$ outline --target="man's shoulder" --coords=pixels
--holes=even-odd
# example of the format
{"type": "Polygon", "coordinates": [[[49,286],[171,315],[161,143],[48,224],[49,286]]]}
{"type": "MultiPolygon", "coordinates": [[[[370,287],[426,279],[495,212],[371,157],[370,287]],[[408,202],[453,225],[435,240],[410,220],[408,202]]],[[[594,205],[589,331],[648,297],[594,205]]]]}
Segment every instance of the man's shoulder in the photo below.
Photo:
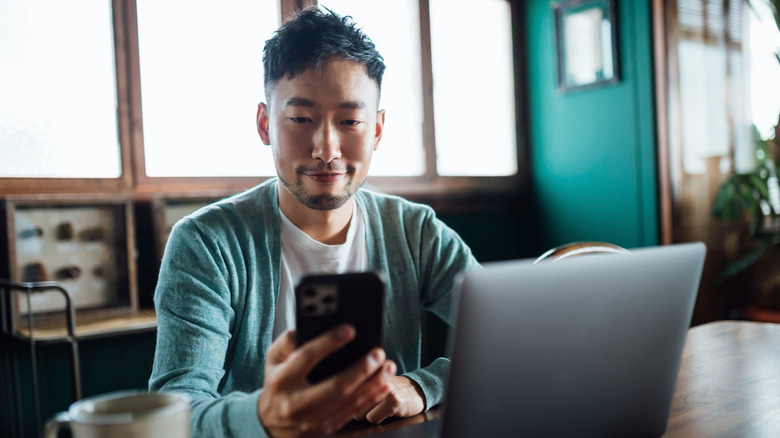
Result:
{"type": "Polygon", "coordinates": [[[413,215],[419,214],[426,215],[434,214],[432,208],[427,205],[411,201],[400,196],[384,193],[372,188],[367,188],[364,186],[357,192],[358,198],[364,206],[370,209],[376,209],[378,213],[382,213],[397,212],[406,215],[410,214],[413,215]]]}
{"type": "Polygon", "coordinates": [[[271,179],[242,192],[218,200],[202,207],[183,218],[180,222],[194,224],[214,230],[219,229],[221,223],[224,227],[233,228],[242,224],[257,224],[258,220],[265,218],[273,217],[272,211],[279,211],[276,207],[276,186],[271,179]]]}
{"type": "Polygon", "coordinates": [[[402,197],[379,192],[369,189],[361,189],[356,194],[358,204],[363,212],[364,217],[367,222],[369,228],[380,230],[385,234],[399,234],[411,238],[423,229],[438,228],[441,224],[433,210],[430,206],[408,200],[402,197]]]}
{"type": "Polygon", "coordinates": [[[271,204],[275,204],[276,194],[276,187],[272,180],[267,180],[262,183],[246,190],[228,196],[215,201],[201,208],[194,212],[195,216],[215,214],[215,211],[235,211],[239,213],[243,213],[247,210],[255,212],[271,207],[271,204]]]}

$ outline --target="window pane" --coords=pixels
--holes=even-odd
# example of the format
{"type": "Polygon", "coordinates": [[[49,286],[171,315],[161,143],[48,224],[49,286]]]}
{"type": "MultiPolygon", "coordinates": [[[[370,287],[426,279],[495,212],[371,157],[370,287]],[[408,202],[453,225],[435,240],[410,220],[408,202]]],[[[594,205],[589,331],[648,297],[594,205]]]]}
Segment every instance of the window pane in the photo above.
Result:
{"type": "Polygon", "coordinates": [[[752,114],[755,126],[762,138],[766,139],[775,136],[775,125],[780,114],[780,58],[780,32],[774,20],[769,2],[765,1],[751,2],[749,27],[750,57],[751,62],[750,71],[752,114]]]}
{"type": "MultiPolygon", "coordinates": [[[[683,169],[686,174],[702,174],[707,172],[707,163],[710,157],[727,157],[732,141],[729,120],[733,112],[729,106],[728,88],[723,85],[727,83],[728,55],[726,48],[690,40],[680,42],[678,46],[678,59],[680,96],[679,101],[681,124],[683,131],[681,137],[683,148],[683,169]]],[[[740,96],[730,96],[735,99],[740,96]]]]}
{"type": "Polygon", "coordinates": [[[5,0],[0,3],[0,117],[0,177],[118,178],[121,170],[116,113],[117,109],[112,20],[109,0],[49,1],[5,0]]]}
{"type": "Polygon", "coordinates": [[[515,174],[517,170],[515,99],[510,6],[508,0],[430,0],[435,126],[438,174],[446,176],[502,176],[515,174]]]}
{"type": "Polygon", "coordinates": [[[147,175],[155,177],[180,176],[266,176],[275,174],[270,148],[263,145],[257,133],[255,120],[258,102],[263,101],[262,50],[265,42],[279,25],[279,8],[277,0],[245,0],[215,3],[211,1],[171,0],[161,1],[137,0],[145,162],[147,175]]]}
{"type": "Polygon", "coordinates": [[[383,80],[380,107],[386,110],[385,128],[382,139],[371,164],[370,175],[380,176],[411,176],[422,175],[425,168],[424,161],[421,66],[419,21],[419,8],[417,0],[395,0],[389,8],[387,1],[371,0],[323,0],[318,3],[341,15],[350,15],[372,40],[383,57],[387,68],[383,80]]]}

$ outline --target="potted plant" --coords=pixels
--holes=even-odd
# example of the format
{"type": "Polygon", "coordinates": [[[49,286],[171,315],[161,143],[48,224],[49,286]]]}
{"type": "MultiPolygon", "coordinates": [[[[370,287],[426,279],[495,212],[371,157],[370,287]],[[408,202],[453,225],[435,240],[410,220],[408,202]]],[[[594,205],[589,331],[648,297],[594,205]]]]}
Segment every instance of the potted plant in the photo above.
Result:
{"type": "MultiPolygon", "coordinates": [[[[780,185],[778,181],[777,158],[780,154],[780,117],[775,127],[774,139],[762,139],[754,126],[755,150],[757,165],[753,171],[733,174],[721,185],[715,197],[711,213],[714,218],[738,223],[742,231],[737,254],[724,268],[717,279],[722,283],[732,281],[732,287],[738,290],[736,307],[744,309],[744,318],[780,322],[780,185]]],[[[772,10],[775,22],[780,31],[780,0],[769,0],[768,4],[772,10]]],[[[773,54],[780,64],[780,49],[773,54]]]]}
{"type": "MultiPolygon", "coordinates": [[[[743,316],[750,319],[775,320],[780,323],[780,187],[776,162],[776,151],[780,150],[780,137],[776,134],[774,139],[762,140],[755,131],[757,167],[752,171],[744,173],[734,173],[721,185],[715,197],[711,212],[712,216],[721,220],[734,222],[741,229],[741,237],[736,257],[724,266],[717,280],[721,283],[736,279],[741,296],[737,297],[735,306],[744,308],[743,316]]],[[[776,132],[780,127],[780,122],[776,127],[776,132]]]]}

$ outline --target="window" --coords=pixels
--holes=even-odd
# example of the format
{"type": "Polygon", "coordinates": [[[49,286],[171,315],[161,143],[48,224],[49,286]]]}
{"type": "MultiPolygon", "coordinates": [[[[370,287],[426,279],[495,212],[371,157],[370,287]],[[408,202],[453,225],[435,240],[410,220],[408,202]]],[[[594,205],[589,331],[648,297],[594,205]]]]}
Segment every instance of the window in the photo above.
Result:
{"type": "MultiPolygon", "coordinates": [[[[80,179],[88,191],[109,181],[111,190],[153,192],[246,187],[275,174],[270,148],[260,143],[255,126],[256,103],[264,100],[262,81],[262,47],[284,17],[315,0],[241,0],[224,3],[178,0],[159,2],[149,0],[73,1],[67,8],[54,1],[42,3],[11,0],[0,6],[0,33],[5,33],[0,54],[22,68],[0,70],[3,94],[13,96],[0,102],[0,150],[7,159],[0,161],[0,185],[7,188],[17,178],[56,178],[58,186],[74,186],[67,178],[80,179]]],[[[518,190],[518,149],[511,8],[509,0],[400,0],[394,3],[360,0],[321,0],[320,5],[353,18],[375,42],[387,65],[381,105],[387,112],[385,133],[372,165],[370,182],[392,192],[418,193],[475,187],[511,191],[518,190]]]]}
{"type": "Polygon", "coordinates": [[[263,100],[262,50],[264,43],[279,25],[279,5],[272,1],[243,0],[218,3],[183,0],[137,0],[137,17],[143,123],[143,141],[146,174],[151,177],[245,176],[274,175],[274,168],[270,150],[259,141],[254,120],[258,102],[263,100]]]}
{"type": "Polygon", "coordinates": [[[22,0],[0,1],[0,57],[3,65],[0,72],[0,176],[22,178],[119,178],[121,170],[118,130],[113,33],[109,3],[86,0],[63,2],[53,0],[30,2],[22,0]],[[75,20],[62,20],[69,15],[75,20]]]}
{"type": "Polygon", "coordinates": [[[437,174],[447,176],[509,176],[517,173],[517,149],[511,12],[509,3],[504,0],[481,0],[478,8],[468,0],[430,0],[431,31],[437,174]],[[485,24],[476,30],[475,23],[485,24]]]}
{"type": "MultiPolygon", "coordinates": [[[[773,11],[768,0],[751,2],[748,17],[750,52],[750,71],[751,117],[759,136],[763,139],[771,138],[777,135],[776,126],[780,120],[780,85],[777,80],[780,76],[780,21],[780,17],[773,15],[773,11]]],[[[780,11],[774,11],[774,15],[780,13],[780,11]]]]}
{"type": "Polygon", "coordinates": [[[691,0],[681,0],[676,4],[679,21],[679,40],[677,44],[680,130],[679,139],[682,156],[682,169],[685,174],[697,175],[706,173],[716,157],[723,157],[718,161],[719,170],[726,173],[734,164],[738,169],[753,166],[750,155],[745,156],[738,153],[749,149],[752,134],[746,121],[747,83],[745,79],[746,61],[744,54],[745,42],[743,37],[745,4],[743,0],[715,1],[691,0]]]}
{"type": "Polygon", "coordinates": [[[674,8],[664,9],[666,44],[665,63],[668,67],[668,85],[663,89],[668,107],[665,112],[667,127],[661,139],[668,142],[669,205],[674,205],[674,215],[667,218],[667,240],[689,241],[700,240],[712,245],[723,261],[738,257],[737,253],[745,242],[727,223],[715,220],[712,215],[713,203],[720,187],[733,173],[747,173],[755,171],[767,156],[761,144],[774,136],[780,110],[780,87],[777,80],[780,75],[780,66],[776,53],[780,52],[780,35],[768,0],[677,0],[674,8]],[[724,244],[723,235],[735,237],[724,244]]]}

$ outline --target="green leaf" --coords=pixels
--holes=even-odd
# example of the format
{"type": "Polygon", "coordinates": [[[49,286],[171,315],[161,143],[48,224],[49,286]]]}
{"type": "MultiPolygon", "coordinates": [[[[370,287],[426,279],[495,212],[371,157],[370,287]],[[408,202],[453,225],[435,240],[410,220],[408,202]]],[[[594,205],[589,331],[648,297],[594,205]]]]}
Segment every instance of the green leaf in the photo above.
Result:
{"type": "Polygon", "coordinates": [[[769,194],[768,190],[767,181],[754,174],[749,174],[748,176],[751,184],[754,188],[758,190],[762,199],[769,199],[769,194]]]}
{"type": "Polygon", "coordinates": [[[780,29],[780,0],[770,0],[770,6],[773,12],[773,13],[775,21],[779,31],[780,29]]]}
{"type": "Polygon", "coordinates": [[[759,207],[759,204],[756,198],[755,191],[753,187],[748,184],[743,183],[737,186],[736,198],[739,202],[744,210],[748,215],[753,216],[759,207]]]}
{"type": "Polygon", "coordinates": [[[716,194],[711,211],[712,216],[724,220],[736,220],[741,212],[741,208],[736,200],[735,177],[732,176],[721,186],[716,194]]]}
{"type": "Polygon", "coordinates": [[[763,240],[760,244],[748,250],[742,255],[729,264],[717,277],[717,281],[720,282],[732,277],[733,277],[749,268],[752,265],[760,258],[771,244],[763,240]]]}

